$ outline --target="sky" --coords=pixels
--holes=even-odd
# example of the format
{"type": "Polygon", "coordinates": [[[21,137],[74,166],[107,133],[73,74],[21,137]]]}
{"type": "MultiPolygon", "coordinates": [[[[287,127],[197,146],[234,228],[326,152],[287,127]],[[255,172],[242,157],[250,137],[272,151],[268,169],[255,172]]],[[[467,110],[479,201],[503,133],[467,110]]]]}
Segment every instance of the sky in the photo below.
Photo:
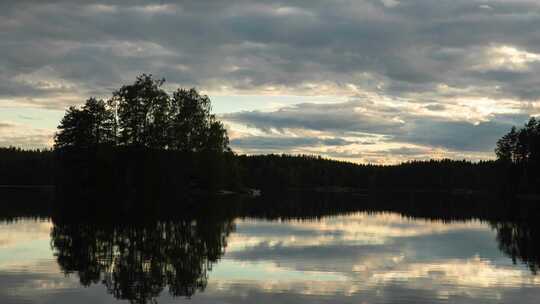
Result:
{"type": "Polygon", "coordinates": [[[0,2],[0,145],[34,148],[51,146],[54,132],[67,106],[82,104],[90,95],[106,99],[114,89],[134,81],[137,74],[148,73],[167,80],[165,87],[170,92],[179,87],[195,87],[211,97],[214,111],[226,125],[234,152],[249,154],[272,153],[315,154],[346,161],[387,164],[416,159],[444,158],[476,160],[493,158],[495,142],[514,125],[521,125],[531,116],[540,115],[540,2],[531,0],[369,0],[199,1],[116,0],[106,1],[56,0],[48,1],[6,0],[0,2]]]}

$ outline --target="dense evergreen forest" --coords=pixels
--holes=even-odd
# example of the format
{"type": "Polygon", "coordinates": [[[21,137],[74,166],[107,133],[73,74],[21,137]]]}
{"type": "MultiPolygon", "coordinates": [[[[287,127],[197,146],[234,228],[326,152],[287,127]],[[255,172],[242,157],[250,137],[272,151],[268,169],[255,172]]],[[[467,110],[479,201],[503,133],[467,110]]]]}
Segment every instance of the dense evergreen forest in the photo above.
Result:
{"type": "Polygon", "coordinates": [[[520,129],[513,128],[497,142],[496,161],[469,162],[446,159],[408,162],[392,166],[384,166],[344,162],[307,155],[237,155],[230,149],[227,133],[223,125],[211,112],[211,100],[194,89],[179,89],[169,95],[162,87],[164,80],[156,80],[150,75],[142,74],[133,84],[125,85],[113,92],[108,100],[89,98],[82,107],[69,107],[59,125],[52,150],[35,150],[27,151],[15,148],[0,148],[0,185],[54,185],[62,191],[107,192],[125,200],[146,197],[158,198],[163,191],[173,189],[179,196],[187,192],[214,192],[225,190],[237,192],[247,188],[266,189],[284,189],[347,192],[382,189],[412,189],[425,190],[442,189],[457,192],[504,190],[516,193],[536,192],[540,187],[540,123],[533,118],[520,129]]]}
{"type": "Polygon", "coordinates": [[[408,162],[391,166],[354,164],[354,163],[337,161],[314,156],[297,155],[258,155],[250,156],[242,155],[237,157],[243,172],[243,181],[256,188],[274,188],[319,189],[323,191],[354,191],[354,189],[401,188],[434,189],[487,189],[499,183],[499,163],[492,161],[474,163],[466,161],[458,161],[446,159],[408,162]]]}
{"type": "Polygon", "coordinates": [[[540,188],[540,122],[533,117],[522,127],[520,128],[513,127],[508,133],[498,140],[495,151],[499,162],[505,166],[504,172],[505,176],[516,192],[538,192],[540,188]]]}
{"type": "Polygon", "coordinates": [[[167,180],[176,179],[186,186],[195,187],[206,184],[215,188],[237,190],[243,187],[262,189],[273,188],[336,190],[345,191],[349,188],[362,189],[381,187],[433,189],[437,188],[456,189],[488,189],[504,179],[505,164],[495,161],[487,161],[476,163],[466,161],[444,160],[417,161],[388,166],[358,164],[327,159],[316,156],[300,155],[243,155],[225,154],[216,159],[216,154],[189,153],[124,149],[108,149],[103,147],[96,150],[80,150],[61,154],[57,151],[41,150],[28,151],[12,148],[0,148],[0,176],[2,185],[49,185],[54,184],[55,179],[61,178],[62,168],[67,164],[77,164],[77,179],[83,179],[104,185],[118,183],[119,174],[139,176],[141,185],[148,182],[167,183],[167,180]]]}
{"type": "Polygon", "coordinates": [[[0,185],[50,185],[54,184],[55,160],[53,150],[25,150],[18,148],[11,147],[5,148],[0,147],[0,185]]]}

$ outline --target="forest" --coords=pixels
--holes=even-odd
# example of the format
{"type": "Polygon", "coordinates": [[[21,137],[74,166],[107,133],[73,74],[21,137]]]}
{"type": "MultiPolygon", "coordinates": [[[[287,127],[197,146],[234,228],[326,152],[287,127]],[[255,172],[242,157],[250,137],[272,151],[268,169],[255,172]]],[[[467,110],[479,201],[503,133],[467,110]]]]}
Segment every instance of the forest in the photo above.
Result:
{"type": "MultiPolygon", "coordinates": [[[[14,147],[0,148],[0,185],[55,185],[59,193],[82,191],[86,193],[105,192],[124,200],[148,197],[159,198],[162,193],[173,191],[179,197],[190,193],[243,192],[250,188],[266,190],[281,189],[319,191],[352,192],[387,189],[443,190],[461,192],[500,190],[515,193],[535,193],[540,187],[540,122],[533,117],[521,128],[513,128],[497,142],[495,152],[497,160],[474,162],[448,159],[406,162],[398,165],[388,166],[352,163],[328,159],[312,155],[239,155],[230,149],[226,128],[211,112],[211,102],[208,96],[200,94],[196,89],[178,89],[169,95],[163,88],[164,79],[156,80],[150,75],[142,74],[132,83],[115,90],[107,101],[90,97],[82,107],[69,107],[59,124],[53,149],[47,150],[22,150],[14,147]]],[[[170,199],[172,193],[167,193],[163,198],[170,199]]]]}

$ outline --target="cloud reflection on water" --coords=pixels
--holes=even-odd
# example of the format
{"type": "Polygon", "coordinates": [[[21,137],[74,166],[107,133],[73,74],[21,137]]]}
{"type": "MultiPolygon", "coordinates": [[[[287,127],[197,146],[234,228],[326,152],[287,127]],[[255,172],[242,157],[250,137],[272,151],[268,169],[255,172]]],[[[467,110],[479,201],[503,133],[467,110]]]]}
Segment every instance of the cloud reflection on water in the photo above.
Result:
{"type": "MultiPolygon", "coordinates": [[[[475,302],[534,303],[540,294],[540,279],[523,266],[516,266],[498,250],[495,231],[486,223],[478,221],[444,223],[439,221],[408,219],[393,213],[357,213],[312,220],[269,221],[254,219],[236,220],[236,231],[228,237],[225,256],[211,270],[206,291],[195,294],[190,300],[170,297],[163,291],[158,303],[186,302],[191,303],[250,303],[255,299],[259,303],[311,303],[315,302],[350,303],[430,303],[439,302],[468,303],[475,302]]],[[[12,224],[3,224],[0,234],[0,281],[0,299],[8,295],[27,298],[32,303],[67,303],[77,298],[113,303],[114,299],[96,285],[81,289],[75,275],[65,278],[52,258],[49,242],[51,223],[23,221],[12,224]],[[26,257],[15,253],[35,246],[34,255],[26,257]]]]}

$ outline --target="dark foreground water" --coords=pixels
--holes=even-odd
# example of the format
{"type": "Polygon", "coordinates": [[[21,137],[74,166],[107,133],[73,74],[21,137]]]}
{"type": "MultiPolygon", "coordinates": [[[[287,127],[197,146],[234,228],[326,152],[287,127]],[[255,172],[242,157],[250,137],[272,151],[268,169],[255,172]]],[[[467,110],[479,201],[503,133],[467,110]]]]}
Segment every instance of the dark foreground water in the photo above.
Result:
{"type": "Polygon", "coordinates": [[[488,219],[472,216],[458,217],[430,209],[429,215],[418,216],[405,212],[377,210],[318,210],[294,208],[268,214],[252,208],[239,216],[211,210],[182,218],[165,218],[154,220],[67,220],[57,215],[8,216],[0,223],[0,303],[151,303],[155,301],[159,303],[538,303],[540,299],[540,277],[535,274],[537,264],[538,230],[535,225],[521,220],[488,219]]]}

